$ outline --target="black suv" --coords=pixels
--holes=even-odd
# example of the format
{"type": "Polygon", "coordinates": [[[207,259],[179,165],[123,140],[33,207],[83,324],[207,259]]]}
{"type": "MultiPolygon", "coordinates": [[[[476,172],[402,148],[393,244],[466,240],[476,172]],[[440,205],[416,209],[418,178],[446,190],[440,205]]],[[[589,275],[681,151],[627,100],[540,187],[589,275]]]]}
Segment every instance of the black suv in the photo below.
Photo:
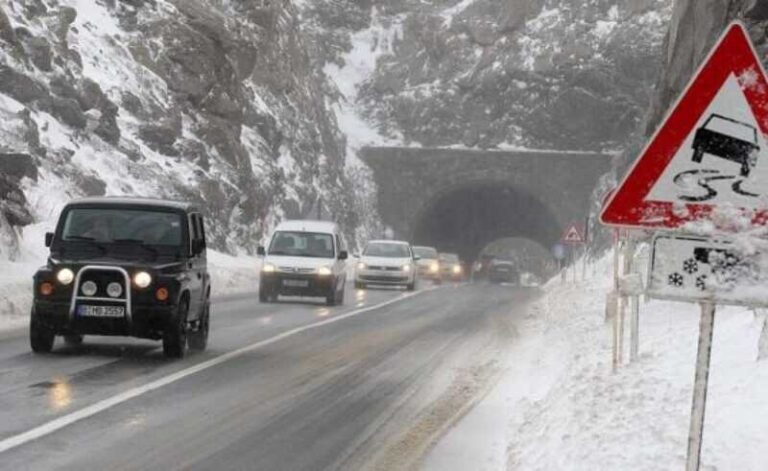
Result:
{"type": "Polygon", "coordinates": [[[205,229],[200,211],[191,204],[149,199],[107,197],[78,199],[63,207],[55,233],[46,233],[45,242],[50,251],[47,265],[38,270],[34,277],[34,297],[30,325],[31,349],[36,352],[50,352],[56,335],[62,335],[68,344],[80,345],[85,334],[125,336],[162,340],[165,356],[182,358],[188,349],[202,350],[206,347],[209,328],[210,278],[207,271],[205,229]]]}

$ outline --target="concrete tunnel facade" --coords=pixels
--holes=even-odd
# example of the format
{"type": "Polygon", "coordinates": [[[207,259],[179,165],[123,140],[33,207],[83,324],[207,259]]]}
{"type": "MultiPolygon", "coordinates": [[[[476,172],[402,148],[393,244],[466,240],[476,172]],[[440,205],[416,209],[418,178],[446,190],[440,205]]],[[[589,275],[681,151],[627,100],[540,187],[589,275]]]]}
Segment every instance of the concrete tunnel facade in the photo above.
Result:
{"type": "Polygon", "coordinates": [[[397,238],[403,238],[417,244],[432,245],[443,251],[456,252],[465,260],[473,260],[488,243],[502,238],[519,237],[530,239],[548,248],[556,244],[569,224],[583,222],[588,212],[591,195],[599,178],[611,168],[611,156],[603,153],[547,151],[490,151],[432,148],[367,147],[362,150],[361,157],[372,169],[377,188],[378,209],[385,225],[392,227],[397,238]]]}

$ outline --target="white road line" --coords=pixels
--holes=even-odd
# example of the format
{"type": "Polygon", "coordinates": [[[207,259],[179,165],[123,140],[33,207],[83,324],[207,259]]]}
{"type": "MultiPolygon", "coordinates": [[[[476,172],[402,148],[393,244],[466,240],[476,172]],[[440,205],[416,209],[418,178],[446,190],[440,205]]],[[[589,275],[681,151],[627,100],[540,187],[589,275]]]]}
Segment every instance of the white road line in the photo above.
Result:
{"type": "Polygon", "coordinates": [[[0,453],[4,452],[50,434],[74,423],[97,414],[127,401],[228,361],[253,351],[306,331],[330,324],[402,301],[433,289],[429,288],[424,290],[405,294],[375,305],[359,309],[334,317],[287,331],[267,339],[240,348],[174,373],[141,386],[136,387],[66,415],[62,416],[22,433],[0,440],[0,453]]]}

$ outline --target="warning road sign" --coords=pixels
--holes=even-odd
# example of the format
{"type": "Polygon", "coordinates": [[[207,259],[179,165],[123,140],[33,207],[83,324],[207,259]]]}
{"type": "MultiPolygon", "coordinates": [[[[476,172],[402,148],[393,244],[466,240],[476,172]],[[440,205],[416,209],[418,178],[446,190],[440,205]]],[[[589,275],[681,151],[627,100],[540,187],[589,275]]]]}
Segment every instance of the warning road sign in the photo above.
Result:
{"type": "Polygon", "coordinates": [[[619,187],[602,211],[601,220],[604,224],[634,227],[657,227],[676,228],[689,221],[709,219],[717,208],[735,208],[749,217],[754,224],[765,224],[768,220],[768,92],[768,80],[742,23],[734,22],[728,28],[683,93],[619,187]]]}
{"type": "Polygon", "coordinates": [[[561,241],[566,244],[573,244],[571,245],[581,244],[585,243],[584,237],[579,229],[576,224],[571,224],[566,230],[562,236],[561,241]]]}

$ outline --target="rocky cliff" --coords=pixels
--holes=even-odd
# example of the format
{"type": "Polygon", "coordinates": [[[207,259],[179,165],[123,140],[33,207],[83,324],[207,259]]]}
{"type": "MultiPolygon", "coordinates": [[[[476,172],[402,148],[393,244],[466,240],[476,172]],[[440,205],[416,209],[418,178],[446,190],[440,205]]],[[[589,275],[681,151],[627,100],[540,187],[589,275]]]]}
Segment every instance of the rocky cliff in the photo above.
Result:
{"type": "Polygon", "coordinates": [[[768,2],[761,0],[678,0],[675,5],[669,29],[663,47],[663,62],[664,66],[657,82],[652,106],[646,124],[646,134],[650,135],[660,123],[672,103],[680,94],[729,22],[735,19],[744,21],[764,66],[768,64],[768,38],[766,34],[768,26],[768,2]]]}
{"type": "Polygon", "coordinates": [[[11,228],[54,217],[55,208],[70,198],[83,195],[134,194],[196,200],[208,207],[213,247],[225,250],[254,249],[262,232],[281,216],[305,216],[319,206],[351,230],[357,225],[355,203],[349,191],[345,169],[345,142],[330,108],[332,88],[300,26],[297,9],[291,2],[268,0],[7,0],[0,2],[0,240],[4,252],[11,252],[18,230],[11,228]]]}
{"type": "Polygon", "coordinates": [[[480,147],[485,148],[517,146],[544,148],[593,150],[622,148],[642,124],[659,68],[661,47],[672,5],[671,0],[400,0],[385,2],[340,0],[313,1],[303,14],[323,32],[319,36],[328,61],[343,61],[343,52],[353,48],[349,33],[373,24],[379,32],[372,40],[371,49],[383,50],[372,75],[363,82],[355,99],[358,110],[382,135],[407,145],[480,147]]]}

